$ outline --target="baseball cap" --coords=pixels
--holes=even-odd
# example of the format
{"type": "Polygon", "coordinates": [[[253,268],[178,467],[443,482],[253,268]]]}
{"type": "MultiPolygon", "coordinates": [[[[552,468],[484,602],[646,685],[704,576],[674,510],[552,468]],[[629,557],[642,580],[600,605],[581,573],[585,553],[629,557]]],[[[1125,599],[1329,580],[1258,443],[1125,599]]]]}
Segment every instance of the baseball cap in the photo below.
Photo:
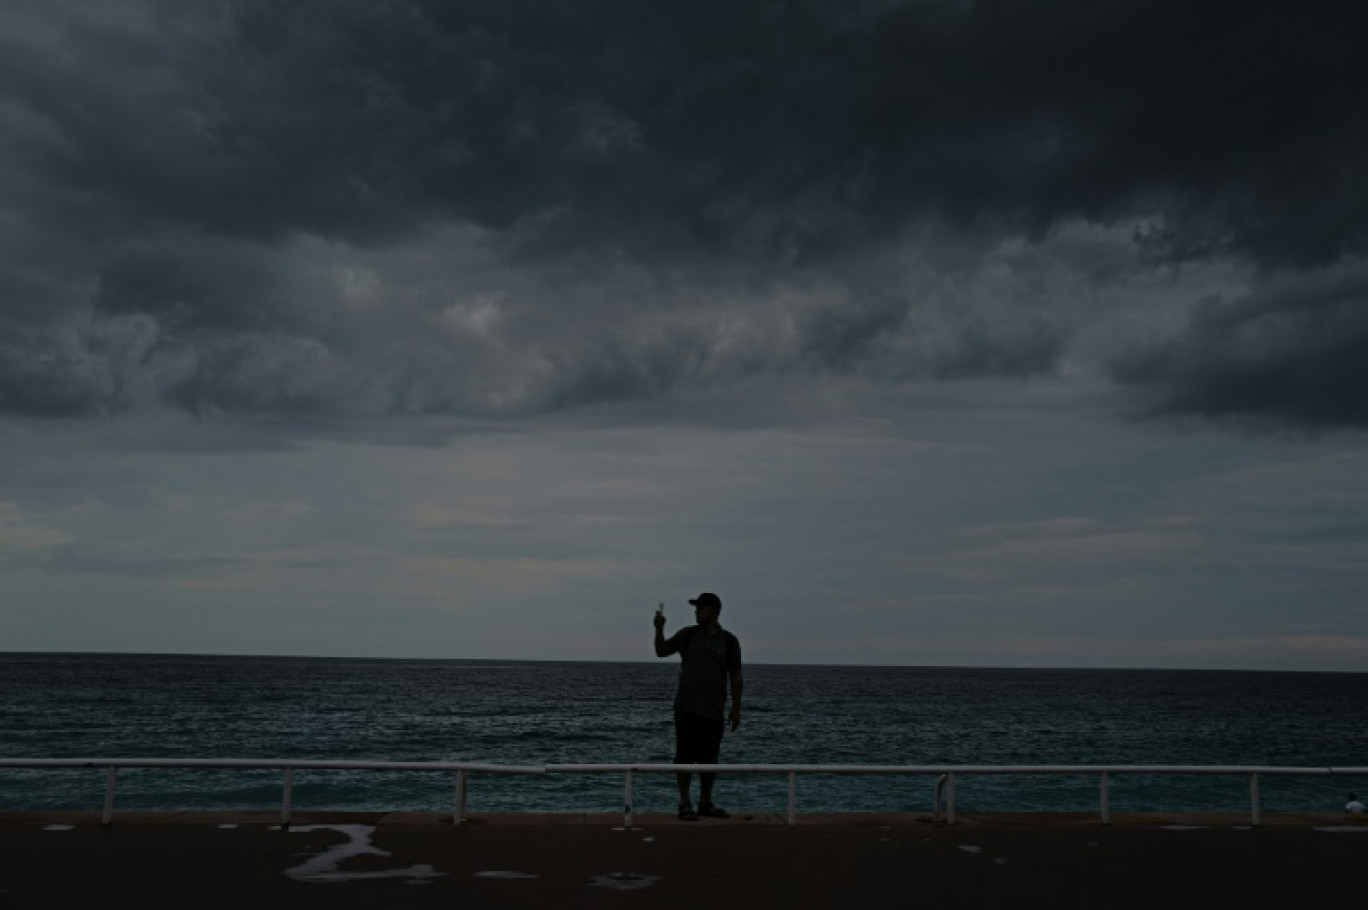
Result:
{"type": "Polygon", "coordinates": [[[696,598],[688,600],[690,605],[697,606],[712,606],[720,610],[722,607],[721,599],[714,593],[706,592],[701,594],[696,598]]]}

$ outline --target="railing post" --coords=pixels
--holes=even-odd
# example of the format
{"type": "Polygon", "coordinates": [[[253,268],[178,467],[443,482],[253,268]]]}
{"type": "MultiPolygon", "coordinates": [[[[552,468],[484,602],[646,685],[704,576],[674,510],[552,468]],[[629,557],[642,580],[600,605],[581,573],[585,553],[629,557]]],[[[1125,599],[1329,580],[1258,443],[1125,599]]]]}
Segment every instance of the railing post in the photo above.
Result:
{"type": "Polygon", "coordinates": [[[956,822],[955,789],[955,777],[953,773],[948,773],[946,783],[947,811],[947,824],[953,826],[956,822]]]}
{"type": "Polygon", "coordinates": [[[1258,827],[1261,823],[1259,781],[1259,777],[1258,773],[1252,773],[1250,779],[1251,815],[1251,824],[1258,827]]]}
{"type": "Polygon", "coordinates": [[[101,825],[106,826],[112,824],[112,816],[117,768],[110,765],[107,769],[105,795],[101,821],[101,825]]]}
{"type": "Polygon", "coordinates": [[[453,818],[453,826],[459,826],[464,823],[466,812],[466,772],[463,768],[456,772],[455,797],[455,804],[453,818]]]}
{"type": "Polygon", "coordinates": [[[633,825],[634,818],[633,799],[633,773],[630,768],[625,772],[624,783],[624,829],[630,829],[633,825]]]}
{"type": "Polygon", "coordinates": [[[284,770],[283,797],[281,820],[281,825],[287,828],[290,822],[293,776],[293,768],[287,766],[284,770]]]}
{"type": "Polygon", "coordinates": [[[1100,807],[1101,823],[1104,825],[1110,825],[1109,798],[1109,777],[1107,772],[1103,771],[1100,775],[1100,807]]]}
{"type": "Polygon", "coordinates": [[[791,771],[788,774],[787,824],[791,826],[796,825],[796,773],[791,771]]]}
{"type": "Polygon", "coordinates": [[[942,803],[942,796],[943,788],[948,776],[942,773],[937,779],[934,785],[933,792],[933,819],[937,822],[941,821],[942,803]]]}

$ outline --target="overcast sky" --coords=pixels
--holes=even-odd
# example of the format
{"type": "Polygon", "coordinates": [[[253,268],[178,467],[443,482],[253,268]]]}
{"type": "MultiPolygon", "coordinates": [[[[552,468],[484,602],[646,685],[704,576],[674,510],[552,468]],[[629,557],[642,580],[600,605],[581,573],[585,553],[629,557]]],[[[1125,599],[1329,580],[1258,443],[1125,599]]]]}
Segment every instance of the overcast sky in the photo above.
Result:
{"type": "Polygon", "coordinates": [[[1362,3],[1237,0],[688,0],[289,0],[12,0],[0,6],[0,649],[650,661],[651,613],[664,600],[671,630],[692,621],[686,598],[716,590],[748,660],[759,662],[1368,670],[1368,88],[1362,3]]]}

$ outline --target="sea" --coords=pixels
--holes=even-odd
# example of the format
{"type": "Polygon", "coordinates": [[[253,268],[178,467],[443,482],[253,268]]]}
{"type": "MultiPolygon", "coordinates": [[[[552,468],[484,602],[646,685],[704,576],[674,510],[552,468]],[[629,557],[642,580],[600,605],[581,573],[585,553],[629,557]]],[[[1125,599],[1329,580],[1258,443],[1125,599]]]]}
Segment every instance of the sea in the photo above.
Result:
{"type": "MultiPolygon", "coordinates": [[[[104,654],[0,653],[0,758],[207,758],[473,762],[512,765],[556,763],[667,763],[673,759],[672,699],[678,666],[672,661],[638,663],[104,654]]],[[[896,765],[1110,764],[1368,766],[1368,673],[748,665],[742,727],[724,738],[722,762],[896,765]]],[[[120,771],[116,808],[123,810],[275,810],[281,806],[281,771],[147,769],[120,771]]],[[[454,774],[354,771],[295,771],[294,810],[452,811],[454,774]]],[[[622,775],[472,773],[468,782],[467,811],[619,812],[623,806],[622,775]]],[[[956,799],[959,812],[1097,811],[1097,775],[957,775],[956,799]]],[[[1113,812],[1249,811],[1248,776],[1121,774],[1109,780],[1113,812]]],[[[936,776],[804,775],[797,777],[798,812],[931,811],[936,776]]],[[[102,769],[0,769],[0,810],[99,810],[106,778],[102,769]]],[[[1351,789],[1368,795],[1368,777],[1263,775],[1259,782],[1264,812],[1337,812],[1351,789]]],[[[787,807],[788,785],[785,775],[735,775],[719,778],[715,800],[734,813],[780,813],[787,807]]],[[[633,779],[637,812],[672,811],[677,800],[670,776],[641,774],[633,779]]]]}

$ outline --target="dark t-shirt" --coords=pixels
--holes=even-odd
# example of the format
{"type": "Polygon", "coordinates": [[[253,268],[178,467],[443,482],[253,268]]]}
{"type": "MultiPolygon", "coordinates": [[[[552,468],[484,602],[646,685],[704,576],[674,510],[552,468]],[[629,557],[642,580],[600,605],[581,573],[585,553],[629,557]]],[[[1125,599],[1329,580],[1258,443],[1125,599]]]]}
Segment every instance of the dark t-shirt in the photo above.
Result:
{"type": "Polygon", "coordinates": [[[739,671],[741,667],[741,648],[738,640],[733,634],[721,628],[716,635],[710,635],[701,627],[696,625],[682,629],[666,641],[666,653],[680,653],[681,659],[679,681],[674,706],[676,712],[719,720],[724,719],[728,676],[731,671],[739,671]]]}

